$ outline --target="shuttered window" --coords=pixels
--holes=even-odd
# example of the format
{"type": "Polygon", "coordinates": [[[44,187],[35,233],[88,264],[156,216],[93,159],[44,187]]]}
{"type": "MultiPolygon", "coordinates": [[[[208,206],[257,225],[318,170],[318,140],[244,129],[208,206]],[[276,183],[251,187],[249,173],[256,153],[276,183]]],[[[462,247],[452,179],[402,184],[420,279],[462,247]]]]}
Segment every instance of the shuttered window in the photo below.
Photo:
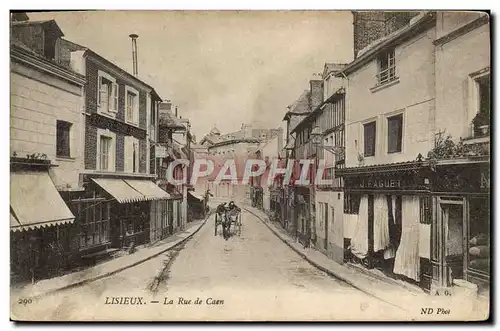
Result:
{"type": "Polygon", "coordinates": [[[364,124],[364,156],[368,157],[369,156],[374,156],[375,154],[376,138],[376,122],[369,122],[371,123],[364,124]]]}
{"type": "Polygon", "coordinates": [[[402,130],[403,114],[398,115],[394,116],[388,118],[388,153],[392,153],[401,152],[402,148],[402,130]]]}

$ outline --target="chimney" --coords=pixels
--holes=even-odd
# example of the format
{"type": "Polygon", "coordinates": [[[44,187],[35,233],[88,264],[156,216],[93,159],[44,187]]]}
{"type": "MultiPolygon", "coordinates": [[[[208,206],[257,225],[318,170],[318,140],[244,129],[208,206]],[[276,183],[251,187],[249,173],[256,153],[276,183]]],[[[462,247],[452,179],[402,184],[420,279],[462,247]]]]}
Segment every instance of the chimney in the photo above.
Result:
{"type": "Polygon", "coordinates": [[[416,11],[353,11],[353,26],[354,48],[354,58],[358,57],[359,52],[367,46],[373,43],[377,40],[401,28],[410,23],[411,19],[420,13],[416,11]]]}
{"type": "Polygon", "coordinates": [[[313,110],[317,108],[323,101],[323,81],[321,77],[321,74],[313,74],[313,76],[310,81],[311,104],[311,110],[313,110]]]}
{"type": "Polygon", "coordinates": [[[179,107],[175,106],[175,117],[178,117],[178,108],[179,107]]]}
{"type": "Polygon", "coordinates": [[[133,75],[137,77],[138,76],[138,72],[137,53],[137,41],[138,35],[136,34],[130,34],[129,37],[131,38],[132,42],[132,52],[133,70],[133,75]]]}

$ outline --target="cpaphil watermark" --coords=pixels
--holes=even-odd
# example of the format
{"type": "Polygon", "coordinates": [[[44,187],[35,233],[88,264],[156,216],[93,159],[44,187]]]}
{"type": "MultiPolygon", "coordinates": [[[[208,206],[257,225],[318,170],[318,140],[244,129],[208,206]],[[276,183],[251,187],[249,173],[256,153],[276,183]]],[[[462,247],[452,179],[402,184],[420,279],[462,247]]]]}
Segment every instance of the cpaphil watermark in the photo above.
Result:
{"type": "Polygon", "coordinates": [[[231,158],[218,162],[207,158],[196,158],[190,166],[189,160],[183,159],[178,159],[173,161],[168,165],[166,175],[166,180],[173,185],[187,184],[190,177],[189,184],[194,186],[198,181],[208,179],[216,184],[223,182],[228,183],[246,185],[255,179],[259,179],[260,183],[266,183],[271,186],[277,179],[284,185],[298,184],[301,185],[333,185],[333,178],[327,178],[326,171],[327,168],[333,168],[333,165],[327,166],[325,159],[289,159],[286,161],[282,159],[275,159],[271,161],[267,161],[260,159],[251,159],[239,160],[231,158]],[[180,168],[182,172],[182,176],[174,175],[179,173],[180,168]],[[187,175],[189,171],[190,176],[187,175]]]}

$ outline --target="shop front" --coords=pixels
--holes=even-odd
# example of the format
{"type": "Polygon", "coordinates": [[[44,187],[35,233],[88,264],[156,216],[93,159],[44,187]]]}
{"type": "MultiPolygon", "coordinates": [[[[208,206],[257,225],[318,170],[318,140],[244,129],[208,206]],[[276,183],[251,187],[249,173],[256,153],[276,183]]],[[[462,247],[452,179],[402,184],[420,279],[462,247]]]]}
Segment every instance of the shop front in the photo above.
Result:
{"type": "Polygon", "coordinates": [[[432,267],[433,271],[432,290],[434,294],[450,293],[450,286],[460,286],[465,282],[474,285],[480,295],[488,295],[490,286],[490,268],[491,256],[490,237],[490,165],[489,160],[456,159],[452,160],[439,162],[431,173],[433,197],[436,210],[433,222],[433,230],[432,243],[434,248],[432,252],[432,267]]]}
{"type": "Polygon", "coordinates": [[[127,250],[132,253],[137,246],[147,244],[162,237],[166,232],[163,226],[157,230],[157,224],[165,225],[168,215],[168,201],[172,198],[169,194],[160,188],[148,178],[141,178],[137,176],[124,177],[111,174],[85,174],[84,179],[85,192],[83,196],[71,200],[71,206],[77,216],[77,222],[79,229],[79,249],[83,260],[94,260],[98,257],[107,255],[119,250],[127,250]],[[155,227],[155,231],[151,231],[151,227],[155,227]],[[154,239],[150,236],[154,232],[154,239]]]}
{"type": "Polygon", "coordinates": [[[57,276],[66,268],[69,258],[69,238],[75,217],[65,204],[49,175],[50,161],[24,160],[11,161],[10,187],[10,242],[11,246],[10,255],[12,283],[36,280],[57,276]]]}
{"type": "Polygon", "coordinates": [[[426,176],[426,169],[421,162],[409,162],[405,163],[338,169],[336,175],[344,178],[344,217],[345,261],[350,263],[359,264],[369,269],[378,269],[387,276],[418,285],[425,289],[429,289],[431,277],[430,262],[430,238],[432,218],[430,199],[429,180],[426,176]]]}

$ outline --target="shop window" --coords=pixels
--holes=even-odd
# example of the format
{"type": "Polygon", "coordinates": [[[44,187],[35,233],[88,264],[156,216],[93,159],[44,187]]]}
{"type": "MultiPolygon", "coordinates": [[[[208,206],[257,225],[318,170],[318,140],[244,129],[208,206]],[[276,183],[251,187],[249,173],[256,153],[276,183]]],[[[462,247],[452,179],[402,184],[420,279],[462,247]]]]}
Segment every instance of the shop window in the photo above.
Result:
{"type": "Polygon", "coordinates": [[[344,197],[344,213],[347,214],[353,214],[357,215],[359,212],[359,208],[361,196],[360,195],[352,194],[345,194],[344,197]]]}
{"type": "Polygon", "coordinates": [[[366,157],[375,156],[376,136],[376,121],[364,124],[364,156],[366,157]]]}
{"type": "Polygon", "coordinates": [[[68,122],[64,121],[57,120],[56,129],[56,153],[57,157],[65,158],[69,158],[71,156],[70,149],[70,132],[72,124],[68,122]]]}
{"type": "Polygon", "coordinates": [[[432,224],[432,198],[429,196],[425,197],[420,197],[420,223],[423,224],[432,224]]]}
{"type": "Polygon", "coordinates": [[[402,136],[403,116],[404,115],[400,114],[395,116],[390,117],[387,119],[388,123],[388,153],[396,153],[402,151],[402,136]]]}
{"type": "Polygon", "coordinates": [[[471,198],[469,205],[468,244],[468,269],[488,276],[490,272],[490,212],[489,199],[485,197],[483,198],[471,198]]]}
{"type": "Polygon", "coordinates": [[[79,203],[77,208],[78,212],[77,216],[80,224],[80,248],[92,247],[96,245],[108,243],[109,241],[110,203],[99,201],[91,201],[87,202],[79,203]]]}
{"type": "Polygon", "coordinates": [[[396,79],[396,72],[395,53],[394,49],[382,53],[377,59],[378,64],[377,83],[380,85],[384,84],[396,79]]]}

